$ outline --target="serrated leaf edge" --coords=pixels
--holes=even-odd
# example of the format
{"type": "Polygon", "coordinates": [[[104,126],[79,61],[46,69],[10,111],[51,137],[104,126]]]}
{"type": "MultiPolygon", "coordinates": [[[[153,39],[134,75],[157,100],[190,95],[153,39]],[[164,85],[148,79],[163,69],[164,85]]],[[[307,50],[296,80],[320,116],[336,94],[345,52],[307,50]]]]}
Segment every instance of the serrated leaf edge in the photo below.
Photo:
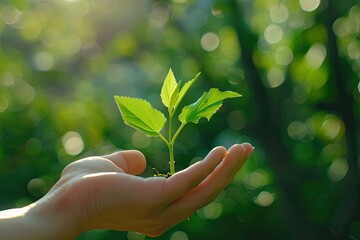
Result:
{"type": "MultiPolygon", "coordinates": [[[[124,96],[114,96],[115,100],[117,104],[123,120],[125,123],[127,125],[133,128],[141,131],[145,133],[146,135],[151,136],[158,136],[163,128],[167,120],[164,114],[160,111],[152,106],[149,102],[145,100],[140,98],[136,98],[124,96]],[[144,102],[150,105],[151,108],[162,115],[162,116],[165,120],[164,123],[159,131],[154,131],[154,129],[149,124],[149,123],[143,121],[142,119],[138,118],[142,123],[150,129],[146,129],[138,126],[135,126],[126,119],[128,117],[124,117],[124,114],[120,106],[121,105],[128,111],[132,113],[135,117],[136,115],[136,114],[123,104],[119,101],[117,101],[117,98],[122,98],[139,100],[144,102]],[[154,133],[153,135],[148,133],[154,133]]],[[[149,118],[152,125],[153,123],[152,119],[150,116],[149,118]]]]}

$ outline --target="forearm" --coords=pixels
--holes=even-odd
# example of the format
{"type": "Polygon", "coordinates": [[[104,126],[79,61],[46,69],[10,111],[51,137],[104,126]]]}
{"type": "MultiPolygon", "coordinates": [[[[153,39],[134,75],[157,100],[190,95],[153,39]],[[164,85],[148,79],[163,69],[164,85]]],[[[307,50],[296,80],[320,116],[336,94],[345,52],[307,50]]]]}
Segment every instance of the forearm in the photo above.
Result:
{"type": "Polygon", "coordinates": [[[0,212],[0,239],[9,240],[15,240],[19,239],[30,240],[40,240],[57,239],[61,240],[74,239],[75,233],[69,229],[63,228],[67,226],[63,224],[61,215],[57,216],[53,214],[53,212],[45,207],[40,203],[35,203],[28,206],[21,208],[6,210],[0,212]]]}

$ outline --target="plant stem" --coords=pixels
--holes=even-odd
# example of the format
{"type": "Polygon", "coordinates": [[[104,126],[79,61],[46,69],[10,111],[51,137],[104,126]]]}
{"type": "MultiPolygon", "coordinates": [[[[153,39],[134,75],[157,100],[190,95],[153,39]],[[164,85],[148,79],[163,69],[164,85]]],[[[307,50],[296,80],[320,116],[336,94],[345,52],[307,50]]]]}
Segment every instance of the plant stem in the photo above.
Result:
{"type": "Polygon", "coordinates": [[[167,146],[169,146],[169,142],[163,135],[159,133],[159,138],[164,141],[167,146]]]}
{"type": "Polygon", "coordinates": [[[172,139],[171,139],[169,143],[172,144],[174,144],[176,139],[183,128],[186,124],[184,121],[177,130],[172,139]]]}
{"type": "Polygon", "coordinates": [[[175,166],[174,151],[174,147],[175,141],[181,131],[185,125],[187,123],[182,123],[174,135],[170,140],[169,138],[169,144],[168,144],[170,159],[169,163],[170,167],[170,173],[171,175],[175,174],[175,166]]]}
{"type": "Polygon", "coordinates": [[[169,123],[168,138],[170,142],[172,138],[172,124],[173,118],[173,114],[169,109],[169,123]]]}
{"type": "Polygon", "coordinates": [[[170,159],[169,163],[170,167],[170,173],[171,175],[175,174],[175,167],[174,152],[174,144],[170,142],[169,146],[168,144],[170,159]]]}
{"type": "Polygon", "coordinates": [[[169,143],[168,145],[169,153],[169,157],[170,175],[175,174],[175,167],[174,150],[174,143],[172,141],[172,128],[173,122],[172,124],[173,118],[173,113],[169,108],[169,127],[168,134],[169,138],[168,138],[169,143]]]}
{"type": "MultiPolygon", "coordinates": [[[[177,108],[173,109],[174,110],[169,109],[169,121],[168,140],[164,142],[166,142],[169,150],[169,159],[170,173],[171,175],[175,174],[175,166],[174,151],[174,147],[175,141],[182,129],[185,125],[185,123],[182,123],[180,127],[177,130],[174,135],[172,135],[173,121],[173,115],[176,109],[177,108]]],[[[162,139],[165,140],[167,139],[162,139]]]]}
{"type": "Polygon", "coordinates": [[[159,134],[159,138],[164,141],[167,146],[168,146],[170,159],[169,161],[170,169],[170,173],[171,175],[175,174],[175,168],[174,151],[174,141],[173,143],[171,139],[169,139],[169,141],[161,134],[159,134]]]}

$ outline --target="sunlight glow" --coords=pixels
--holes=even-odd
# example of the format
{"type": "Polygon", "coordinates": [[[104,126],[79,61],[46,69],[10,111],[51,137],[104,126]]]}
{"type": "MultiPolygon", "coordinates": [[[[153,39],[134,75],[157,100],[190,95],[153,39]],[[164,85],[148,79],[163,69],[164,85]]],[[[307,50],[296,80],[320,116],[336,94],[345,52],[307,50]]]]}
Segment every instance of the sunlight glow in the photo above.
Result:
{"type": "Polygon", "coordinates": [[[285,80],[285,74],[283,70],[279,68],[271,68],[267,73],[267,82],[270,88],[275,88],[281,85],[285,80]]]}
{"type": "Polygon", "coordinates": [[[307,134],[307,129],[306,125],[302,122],[298,121],[294,121],[290,123],[287,129],[288,134],[290,138],[296,140],[300,140],[304,138],[307,134]]]}
{"type": "Polygon", "coordinates": [[[349,17],[351,20],[352,21],[355,23],[359,23],[360,21],[360,6],[356,5],[354,5],[349,11],[349,17]]]}
{"type": "Polygon", "coordinates": [[[217,7],[215,3],[213,6],[212,4],[211,11],[213,16],[216,17],[220,18],[224,17],[224,13],[223,13],[222,9],[217,7]]]}
{"type": "Polygon", "coordinates": [[[273,44],[277,43],[281,41],[283,37],[283,30],[278,25],[274,24],[270,24],[265,30],[264,33],[264,37],[265,39],[268,43],[273,44]]]}
{"type": "Polygon", "coordinates": [[[219,37],[214,33],[209,32],[205,34],[204,34],[201,39],[201,42],[200,42],[203,49],[210,52],[215,50],[219,46],[220,42],[219,37]]]}
{"type": "Polygon", "coordinates": [[[320,0],[299,0],[300,5],[303,10],[309,12],[316,10],[319,6],[320,4],[320,0]]]}
{"type": "Polygon", "coordinates": [[[360,44],[358,40],[355,40],[349,44],[347,48],[347,51],[350,58],[354,60],[360,60],[360,44]]]}
{"type": "Polygon", "coordinates": [[[275,23],[280,23],[285,22],[288,18],[289,14],[288,10],[286,6],[282,4],[281,5],[275,4],[270,10],[270,12],[269,12],[271,20],[275,23]]]}
{"type": "Polygon", "coordinates": [[[173,233],[170,239],[171,240],[187,240],[189,239],[187,234],[185,232],[181,231],[177,231],[173,233]]]}
{"type": "Polygon", "coordinates": [[[336,19],[332,27],[334,32],[337,36],[342,37],[352,34],[356,31],[354,27],[354,25],[350,19],[351,18],[345,17],[339,17],[341,18],[336,19]]]}
{"type": "Polygon", "coordinates": [[[1,19],[7,24],[12,25],[16,24],[20,20],[21,14],[21,13],[18,9],[11,5],[6,5],[2,7],[0,11],[0,19],[1,19]]]}
{"type": "Polygon", "coordinates": [[[312,45],[306,54],[305,58],[309,65],[314,69],[316,69],[320,67],[323,63],[326,57],[327,53],[326,47],[322,44],[320,43],[316,43],[312,45]]]}
{"type": "Polygon", "coordinates": [[[215,219],[219,217],[222,213],[222,206],[220,203],[216,202],[213,202],[211,203],[199,210],[198,214],[203,218],[206,219],[215,219]]]}
{"type": "Polygon", "coordinates": [[[252,190],[254,190],[264,186],[268,184],[270,180],[269,179],[265,172],[258,170],[259,171],[255,171],[246,175],[245,176],[243,181],[246,188],[252,190]]]}
{"type": "Polygon", "coordinates": [[[54,59],[53,55],[48,52],[44,51],[36,54],[34,58],[34,63],[37,69],[41,71],[47,71],[51,69],[53,67],[54,63],[54,59]]]}
{"type": "Polygon", "coordinates": [[[1,211],[0,212],[0,220],[9,219],[20,217],[24,217],[29,210],[35,206],[36,206],[36,203],[34,203],[30,205],[22,208],[18,208],[1,211]]]}
{"type": "Polygon", "coordinates": [[[70,131],[71,132],[67,132],[62,138],[62,142],[64,147],[64,149],[67,154],[75,156],[82,152],[84,148],[84,143],[80,134],[76,132],[70,131]]]}
{"type": "Polygon", "coordinates": [[[156,5],[155,3],[153,10],[150,15],[149,21],[150,25],[154,27],[155,28],[162,28],[168,21],[170,17],[170,11],[168,7],[165,3],[157,3],[156,5]]]}
{"type": "Polygon", "coordinates": [[[151,138],[148,137],[143,133],[139,131],[135,131],[132,136],[131,141],[132,139],[132,144],[137,148],[145,148],[149,146],[151,142],[151,138]]]}
{"type": "Polygon", "coordinates": [[[32,86],[25,81],[20,79],[16,81],[15,87],[16,91],[13,94],[14,99],[16,99],[19,103],[23,105],[27,105],[33,102],[36,96],[36,92],[33,86],[32,86]]]}
{"type": "Polygon", "coordinates": [[[272,205],[273,201],[274,203],[274,198],[272,194],[266,191],[262,191],[262,193],[261,191],[255,200],[255,203],[263,207],[267,207],[271,205],[272,205]]]}
{"type": "Polygon", "coordinates": [[[276,49],[274,54],[275,60],[279,65],[281,65],[285,66],[290,64],[293,60],[293,54],[292,50],[288,47],[284,46],[281,46],[276,49]]]}
{"type": "Polygon", "coordinates": [[[343,125],[342,121],[335,116],[330,114],[326,116],[321,126],[321,129],[323,136],[330,140],[334,140],[340,136],[342,135],[343,125]]]}
{"type": "Polygon", "coordinates": [[[346,175],[348,171],[348,164],[346,160],[342,158],[337,158],[332,162],[327,171],[327,175],[329,179],[335,182],[337,182],[343,179],[346,175]]]}
{"type": "Polygon", "coordinates": [[[88,174],[82,177],[85,178],[97,177],[101,176],[114,175],[119,174],[116,172],[98,172],[100,173],[96,173],[88,174]]]}

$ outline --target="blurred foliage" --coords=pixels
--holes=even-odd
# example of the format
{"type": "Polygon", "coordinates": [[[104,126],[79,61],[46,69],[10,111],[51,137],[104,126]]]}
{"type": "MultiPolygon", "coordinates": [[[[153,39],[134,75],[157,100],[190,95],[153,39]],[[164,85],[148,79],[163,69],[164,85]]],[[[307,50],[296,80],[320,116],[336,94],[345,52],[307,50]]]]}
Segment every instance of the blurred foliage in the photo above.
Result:
{"type": "MultiPolygon", "coordinates": [[[[186,240],[195,239],[360,239],[359,199],[360,187],[359,169],[360,73],[360,6],[358,1],[302,0],[221,0],[217,1],[201,0],[143,1],[117,0],[90,1],[86,0],[2,0],[0,7],[0,209],[22,206],[43,196],[58,179],[61,171],[66,164],[85,156],[106,154],[118,149],[139,149],[147,155],[148,167],[143,176],[151,176],[151,166],[167,172],[167,150],[162,142],[134,131],[122,123],[112,95],[123,95],[145,98],[160,109],[159,90],[168,69],[172,67],[177,77],[188,80],[201,70],[201,77],[184,101],[190,103],[199,97],[204,89],[214,87],[236,91],[244,95],[241,99],[227,102],[211,122],[187,126],[179,138],[175,152],[179,169],[199,160],[214,146],[221,145],[228,147],[237,142],[250,141],[257,149],[231,184],[214,202],[203,208],[187,220],[156,239],[186,240]]],[[[146,239],[141,234],[99,230],[82,234],[78,239],[146,239]]]]}

